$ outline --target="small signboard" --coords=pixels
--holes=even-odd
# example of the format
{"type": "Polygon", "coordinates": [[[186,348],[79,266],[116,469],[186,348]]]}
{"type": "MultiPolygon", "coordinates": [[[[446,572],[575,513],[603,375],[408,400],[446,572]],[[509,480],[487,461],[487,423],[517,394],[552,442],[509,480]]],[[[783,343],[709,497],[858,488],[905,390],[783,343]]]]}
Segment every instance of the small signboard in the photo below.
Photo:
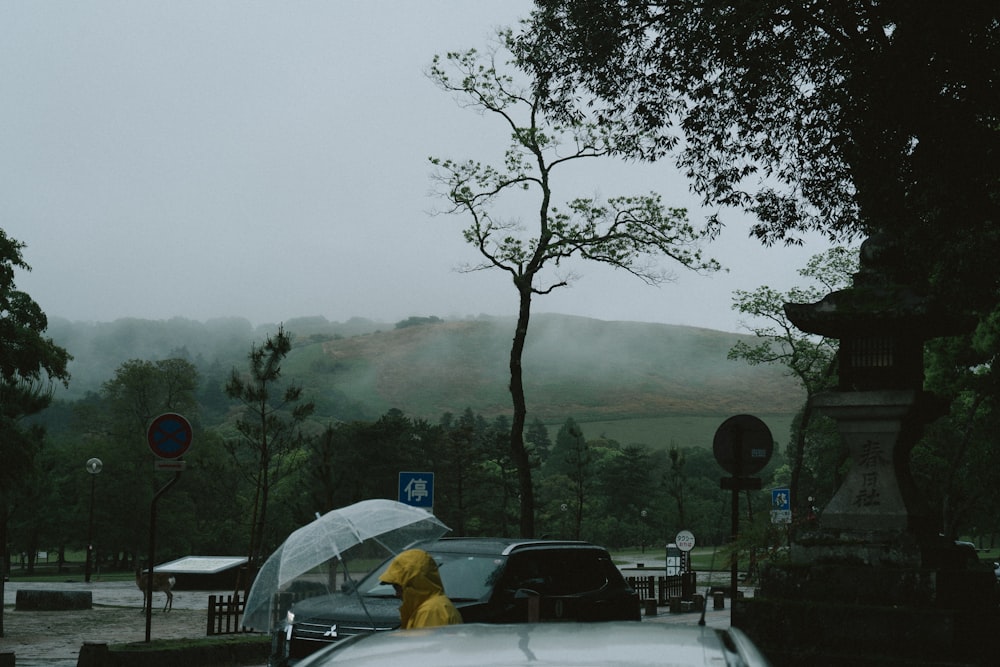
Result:
{"type": "Polygon", "coordinates": [[[154,462],[154,470],[161,471],[167,471],[180,472],[186,470],[186,462],[183,460],[159,459],[154,462]]]}
{"type": "Polygon", "coordinates": [[[399,488],[398,501],[405,504],[429,509],[433,507],[434,472],[399,472],[399,488]]]}
{"type": "Polygon", "coordinates": [[[190,424],[183,416],[173,413],[166,413],[154,418],[147,431],[147,441],[152,452],[161,459],[176,459],[183,455],[191,445],[192,439],[192,428],[190,424]]]}
{"type": "Polygon", "coordinates": [[[772,524],[791,523],[791,515],[790,492],[788,488],[779,488],[777,489],[772,489],[772,497],[771,518],[772,524]]]}
{"type": "Polygon", "coordinates": [[[675,543],[678,549],[679,549],[683,552],[689,552],[695,547],[695,536],[690,531],[682,530],[675,535],[675,543]]]}

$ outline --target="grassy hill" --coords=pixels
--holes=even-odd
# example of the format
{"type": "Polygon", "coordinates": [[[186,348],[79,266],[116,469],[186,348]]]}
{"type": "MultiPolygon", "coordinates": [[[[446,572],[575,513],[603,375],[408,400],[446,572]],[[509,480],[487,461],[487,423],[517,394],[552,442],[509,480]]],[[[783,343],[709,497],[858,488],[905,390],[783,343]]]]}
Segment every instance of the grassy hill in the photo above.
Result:
{"type": "MultiPolygon", "coordinates": [[[[588,437],[606,436],[624,443],[639,442],[654,446],[709,444],[720,422],[734,414],[749,413],[763,418],[778,441],[784,442],[790,420],[805,398],[799,387],[777,367],[753,367],[727,359],[727,352],[741,336],[700,328],[629,322],[609,322],[569,316],[541,315],[533,319],[524,358],[524,373],[530,420],[537,418],[556,428],[570,416],[582,425],[588,437]]],[[[324,397],[345,396],[379,414],[396,407],[408,415],[435,421],[445,412],[459,412],[467,407],[487,417],[511,413],[508,383],[508,362],[514,319],[498,318],[424,324],[345,338],[301,341],[287,360],[284,374],[303,384],[323,409],[324,397]]]]}
{"type": "MultiPolygon", "coordinates": [[[[752,367],[726,359],[728,351],[741,336],[709,329],[542,314],[532,319],[523,363],[529,422],[537,418],[551,426],[551,436],[571,416],[591,439],[602,435],[626,444],[639,442],[652,446],[711,444],[713,433],[726,418],[739,413],[751,413],[766,421],[779,443],[786,441],[790,420],[805,398],[799,387],[779,366],[752,367]]],[[[283,376],[303,386],[307,397],[317,403],[318,420],[374,419],[392,408],[435,423],[444,412],[459,413],[468,408],[488,418],[511,414],[508,362],[515,321],[512,317],[446,321],[435,318],[414,318],[396,326],[356,318],[340,324],[321,317],[302,317],[284,323],[296,342],[283,367],[283,376]]],[[[99,388],[128,359],[158,360],[178,356],[195,362],[218,408],[229,404],[220,391],[232,367],[244,368],[251,343],[260,344],[278,325],[253,326],[239,317],[201,322],[176,318],[165,321],[125,319],[109,323],[76,323],[56,319],[49,330],[54,340],[72,353],[70,389],[58,388],[57,397],[74,401],[99,388]]]]}

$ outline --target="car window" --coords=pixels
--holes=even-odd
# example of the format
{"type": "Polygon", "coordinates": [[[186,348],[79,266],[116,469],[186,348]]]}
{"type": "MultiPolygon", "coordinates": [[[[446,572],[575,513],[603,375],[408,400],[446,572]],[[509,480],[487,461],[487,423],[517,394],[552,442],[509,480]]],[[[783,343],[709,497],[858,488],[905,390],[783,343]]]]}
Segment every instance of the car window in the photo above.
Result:
{"type": "MultiPolygon", "coordinates": [[[[474,555],[450,554],[432,554],[437,563],[446,595],[453,600],[478,600],[490,594],[505,561],[504,557],[493,555],[474,555]]],[[[392,587],[379,581],[391,561],[389,559],[364,579],[359,585],[362,594],[371,597],[394,597],[394,591],[392,587]]]]}
{"type": "Polygon", "coordinates": [[[477,600],[488,596],[493,589],[505,559],[498,556],[477,556],[449,554],[445,557],[435,556],[438,561],[439,569],[446,594],[453,600],[477,600]]]}
{"type": "Polygon", "coordinates": [[[607,584],[607,574],[606,565],[598,553],[579,550],[556,550],[542,551],[524,551],[511,556],[506,579],[508,589],[531,589],[542,595],[568,595],[600,589],[607,584]]]}

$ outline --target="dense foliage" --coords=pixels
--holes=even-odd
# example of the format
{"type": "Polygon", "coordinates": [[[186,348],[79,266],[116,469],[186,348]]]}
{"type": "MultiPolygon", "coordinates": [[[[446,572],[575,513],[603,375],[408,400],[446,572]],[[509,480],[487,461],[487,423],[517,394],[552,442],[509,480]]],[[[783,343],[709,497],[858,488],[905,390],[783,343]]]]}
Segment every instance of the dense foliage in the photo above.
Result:
{"type": "MultiPolygon", "coordinates": [[[[16,287],[15,270],[29,271],[30,267],[23,258],[24,244],[10,237],[0,228],[0,461],[0,545],[7,545],[10,522],[18,511],[30,506],[32,490],[40,480],[37,458],[42,447],[43,431],[36,426],[26,424],[24,419],[45,409],[51,403],[53,383],[68,383],[67,364],[71,358],[68,352],[46,335],[48,324],[46,315],[30,296],[16,287]]],[[[0,636],[3,636],[3,617],[0,611],[0,636]]],[[[0,580],[0,594],[4,586],[0,580]]]]}
{"type": "Polygon", "coordinates": [[[766,242],[797,239],[802,232],[816,229],[838,240],[881,229],[904,241],[905,259],[897,268],[911,280],[971,305],[995,301],[998,208],[1000,204],[1000,96],[995,95],[1000,66],[1000,6],[990,0],[949,3],[771,0],[748,3],[684,0],[660,4],[634,0],[539,0],[520,42],[520,61],[532,71],[549,104],[567,117],[594,112],[617,126],[631,125],[630,142],[619,143],[629,154],[653,159],[672,153],[707,205],[739,207],[755,215],[753,233],[766,242]]]}

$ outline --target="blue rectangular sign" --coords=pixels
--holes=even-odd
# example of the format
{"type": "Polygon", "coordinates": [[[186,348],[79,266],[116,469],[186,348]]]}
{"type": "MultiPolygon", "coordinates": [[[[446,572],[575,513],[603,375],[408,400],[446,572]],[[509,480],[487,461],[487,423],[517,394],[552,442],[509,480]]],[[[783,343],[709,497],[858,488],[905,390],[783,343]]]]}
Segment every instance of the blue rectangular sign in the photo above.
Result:
{"type": "Polygon", "coordinates": [[[772,510],[776,510],[783,511],[790,510],[790,493],[788,488],[781,488],[779,489],[772,489],[772,510]]]}
{"type": "Polygon", "coordinates": [[[399,490],[398,501],[408,505],[425,508],[433,508],[434,472],[399,472],[399,490]]]}

